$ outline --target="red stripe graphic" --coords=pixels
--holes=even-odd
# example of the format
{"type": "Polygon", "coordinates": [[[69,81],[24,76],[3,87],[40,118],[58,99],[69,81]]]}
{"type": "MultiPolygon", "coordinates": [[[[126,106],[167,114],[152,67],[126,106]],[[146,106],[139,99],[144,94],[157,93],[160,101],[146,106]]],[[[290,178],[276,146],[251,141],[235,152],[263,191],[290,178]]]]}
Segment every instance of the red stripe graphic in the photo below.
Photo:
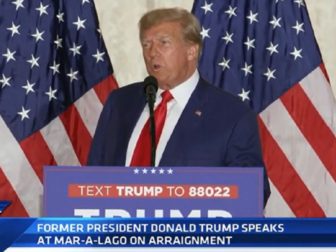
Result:
{"type": "Polygon", "coordinates": [[[326,217],[323,211],[300,177],[290,163],[266,127],[263,121],[259,118],[260,135],[262,140],[262,149],[265,163],[269,177],[291,209],[297,217],[326,217]]]}
{"type": "Polygon", "coordinates": [[[308,141],[316,153],[335,181],[336,181],[336,159],[335,155],[336,151],[336,139],[333,133],[325,122],[321,117],[319,113],[314,106],[300,85],[296,85],[281,97],[281,99],[284,105],[300,130],[308,141]]]}

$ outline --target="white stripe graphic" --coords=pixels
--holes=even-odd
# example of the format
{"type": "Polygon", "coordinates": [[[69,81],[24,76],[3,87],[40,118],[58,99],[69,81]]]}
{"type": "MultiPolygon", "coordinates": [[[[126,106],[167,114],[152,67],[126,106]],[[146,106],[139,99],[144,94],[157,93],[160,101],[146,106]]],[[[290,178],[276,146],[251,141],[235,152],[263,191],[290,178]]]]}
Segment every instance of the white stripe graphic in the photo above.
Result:
{"type": "Polygon", "coordinates": [[[39,179],[26,157],[20,146],[3,120],[0,116],[0,136],[2,148],[1,146],[0,151],[0,166],[4,173],[30,217],[37,217],[41,215],[40,204],[40,200],[42,199],[43,187],[39,179]]]}
{"type": "Polygon", "coordinates": [[[320,68],[319,67],[313,71],[306,77],[300,82],[301,86],[314,105],[314,106],[318,111],[321,116],[326,123],[334,134],[336,137],[336,102],[331,87],[320,68]]]}
{"type": "Polygon", "coordinates": [[[42,129],[41,128],[41,133],[50,150],[53,155],[55,160],[58,165],[75,165],[79,167],[80,163],[73,148],[72,149],[72,144],[62,123],[58,116],[55,119],[42,129]]]}
{"type": "Polygon", "coordinates": [[[260,115],[266,126],[294,168],[323,210],[327,216],[336,216],[336,184],[310,145],[297,127],[280,100],[280,98],[273,103],[264,111],[260,115]]]}
{"type": "Polygon", "coordinates": [[[75,106],[77,109],[83,121],[91,136],[93,137],[95,130],[97,126],[99,117],[103,108],[103,106],[100,101],[94,90],[95,89],[92,89],[89,91],[78,100],[75,102],[75,106]]]}

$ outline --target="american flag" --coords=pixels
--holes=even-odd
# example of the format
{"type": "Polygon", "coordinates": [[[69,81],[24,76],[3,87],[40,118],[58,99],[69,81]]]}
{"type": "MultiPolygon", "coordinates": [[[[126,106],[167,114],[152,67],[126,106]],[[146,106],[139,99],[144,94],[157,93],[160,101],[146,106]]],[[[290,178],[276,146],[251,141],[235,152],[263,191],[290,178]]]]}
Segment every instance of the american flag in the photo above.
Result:
{"type": "Polygon", "coordinates": [[[300,0],[195,0],[193,8],[193,12],[201,22],[204,45],[199,67],[201,73],[207,80],[239,97],[259,114],[259,120],[264,159],[271,185],[271,195],[265,210],[265,216],[282,216],[315,217],[336,216],[336,104],[312,29],[305,2],[300,0]]]}
{"type": "Polygon", "coordinates": [[[0,5],[0,167],[0,200],[7,200],[12,203],[1,216],[39,216],[41,212],[41,202],[43,190],[43,165],[85,165],[91,140],[94,133],[98,118],[103,105],[108,95],[117,85],[112,75],[113,70],[98,25],[98,21],[93,0],[1,0],[0,5]]]}

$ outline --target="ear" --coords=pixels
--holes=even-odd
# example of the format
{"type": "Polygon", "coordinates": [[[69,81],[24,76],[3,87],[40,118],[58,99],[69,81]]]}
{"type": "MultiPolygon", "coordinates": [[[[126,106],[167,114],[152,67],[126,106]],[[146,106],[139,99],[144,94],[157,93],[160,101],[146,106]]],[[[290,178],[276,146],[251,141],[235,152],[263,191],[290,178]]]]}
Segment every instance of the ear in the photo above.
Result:
{"type": "Polygon", "coordinates": [[[188,46],[187,53],[187,57],[189,61],[197,59],[198,57],[199,46],[196,44],[191,44],[188,46]]]}

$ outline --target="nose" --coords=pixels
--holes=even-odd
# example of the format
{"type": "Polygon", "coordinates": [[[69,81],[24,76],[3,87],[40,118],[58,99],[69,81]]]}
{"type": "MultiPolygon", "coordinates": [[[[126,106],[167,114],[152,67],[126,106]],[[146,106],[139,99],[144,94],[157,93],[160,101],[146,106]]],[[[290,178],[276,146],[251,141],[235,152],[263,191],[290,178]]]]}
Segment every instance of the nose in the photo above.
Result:
{"type": "Polygon", "coordinates": [[[151,57],[155,57],[157,54],[157,50],[158,52],[157,48],[158,50],[156,43],[152,43],[149,49],[149,56],[151,57]]]}

